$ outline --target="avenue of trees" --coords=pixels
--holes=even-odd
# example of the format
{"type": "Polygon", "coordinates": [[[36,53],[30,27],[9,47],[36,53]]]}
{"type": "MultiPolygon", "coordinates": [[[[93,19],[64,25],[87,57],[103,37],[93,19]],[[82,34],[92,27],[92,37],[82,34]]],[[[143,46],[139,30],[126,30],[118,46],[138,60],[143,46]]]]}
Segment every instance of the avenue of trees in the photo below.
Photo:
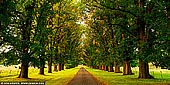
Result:
{"type": "Polygon", "coordinates": [[[28,67],[31,66],[37,67],[40,69],[39,74],[44,75],[44,70],[46,63],[48,66],[48,72],[52,74],[52,65],[54,65],[54,71],[63,70],[65,65],[73,65],[73,67],[79,64],[78,62],[80,61],[91,67],[112,72],[119,73],[120,71],[120,66],[123,66],[123,75],[132,75],[131,67],[139,66],[139,78],[155,78],[149,74],[149,68],[148,63],[151,63],[157,67],[159,66],[162,68],[170,69],[170,9],[170,0],[0,0],[0,60],[4,65],[21,64],[21,70],[19,78],[28,78],[28,67]]]}
{"type": "Polygon", "coordinates": [[[40,69],[39,74],[40,74],[44,75],[44,70],[46,62],[48,65],[48,72],[51,73],[52,71],[52,64],[54,64],[54,69],[55,71],[59,70],[59,71],[64,69],[64,64],[71,64],[73,68],[75,66],[79,63],[77,63],[78,58],[76,58],[77,54],[78,53],[80,49],[79,45],[80,45],[79,39],[80,39],[82,34],[81,32],[82,26],[79,24],[77,24],[78,20],[78,18],[81,14],[82,8],[83,10],[83,5],[79,2],[78,1],[66,0],[1,0],[0,5],[0,43],[1,49],[0,60],[5,64],[3,65],[21,64],[21,71],[19,77],[20,78],[28,78],[28,67],[31,66],[37,67],[40,69]],[[57,63],[58,65],[58,70],[57,67],[57,63]]]}
{"type": "Polygon", "coordinates": [[[113,71],[113,64],[115,68],[114,73],[120,72],[120,66],[123,66],[123,75],[129,75],[133,74],[131,70],[131,66],[135,66],[135,63],[138,63],[139,69],[139,78],[155,78],[149,74],[149,68],[148,64],[149,62],[156,66],[156,67],[160,66],[162,68],[170,69],[170,63],[168,62],[170,58],[170,29],[170,2],[167,0],[89,0],[86,3],[87,7],[86,11],[88,15],[86,24],[88,24],[88,28],[86,36],[87,41],[85,43],[84,48],[86,49],[84,57],[85,61],[88,62],[88,65],[96,68],[104,70],[113,71]]]}

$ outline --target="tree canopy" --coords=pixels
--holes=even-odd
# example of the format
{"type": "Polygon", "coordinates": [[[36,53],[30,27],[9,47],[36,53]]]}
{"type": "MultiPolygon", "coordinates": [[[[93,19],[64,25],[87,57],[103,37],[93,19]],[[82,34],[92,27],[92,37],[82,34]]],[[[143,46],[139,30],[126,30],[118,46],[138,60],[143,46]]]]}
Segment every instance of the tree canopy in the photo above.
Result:
{"type": "Polygon", "coordinates": [[[115,72],[120,72],[120,66],[124,66],[123,74],[127,75],[132,74],[131,70],[131,66],[136,66],[136,63],[138,63],[139,69],[139,78],[154,78],[149,73],[149,68],[148,63],[151,63],[156,66],[161,66],[159,67],[170,69],[170,50],[169,46],[170,40],[170,2],[167,0],[1,0],[0,3],[0,60],[4,65],[21,64],[21,71],[19,77],[22,78],[28,78],[28,67],[32,66],[40,68],[39,74],[44,75],[44,69],[47,62],[48,64],[48,72],[51,73],[52,65],[58,64],[63,70],[62,66],[67,65],[72,65],[71,68],[79,64],[85,64],[91,66],[96,66],[103,68],[102,66],[108,66],[113,69],[113,64],[115,68],[115,72]],[[129,70],[125,70],[126,67],[129,70]]]}

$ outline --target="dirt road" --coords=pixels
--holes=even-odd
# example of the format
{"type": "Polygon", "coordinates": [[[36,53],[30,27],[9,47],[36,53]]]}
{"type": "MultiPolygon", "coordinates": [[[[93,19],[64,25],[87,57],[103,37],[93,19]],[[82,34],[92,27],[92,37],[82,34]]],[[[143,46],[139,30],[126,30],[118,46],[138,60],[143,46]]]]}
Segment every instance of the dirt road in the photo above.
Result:
{"type": "Polygon", "coordinates": [[[72,80],[72,81],[69,82],[68,85],[105,85],[95,79],[89,72],[88,74],[88,70],[87,72],[84,68],[80,68],[80,69],[76,75],[72,80]]]}

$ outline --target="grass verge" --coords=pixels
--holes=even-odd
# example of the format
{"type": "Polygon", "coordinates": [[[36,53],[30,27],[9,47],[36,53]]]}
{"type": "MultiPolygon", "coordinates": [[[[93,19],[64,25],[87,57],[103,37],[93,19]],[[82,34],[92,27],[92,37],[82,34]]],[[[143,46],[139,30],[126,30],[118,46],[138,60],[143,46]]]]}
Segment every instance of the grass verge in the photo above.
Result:
{"type": "Polygon", "coordinates": [[[36,81],[45,82],[45,85],[67,85],[67,83],[71,81],[74,76],[75,76],[78,71],[80,67],[76,67],[71,69],[66,69],[61,71],[50,73],[49,74],[46,67],[45,70],[45,75],[39,75],[38,72],[39,74],[39,69],[29,69],[29,79],[25,79],[17,78],[19,74],[18,72],[19,72],[18,70],[10,71],[12,72],[8,71],[4,71],[0,73],[0,82],[31,82],[36,81]]]}
{"type": "Polygon", "coordinates": [[[133,70],[133,73],[134,71],[135,75],[123,75],[123,73],[116,73],[104,71],[96,69],[94,69],[86,67],[87,72],[88,71],[98,79],[103,81],[102,82],[108,83],[106,84],[109,85],[170,85],[170,71],[164,71],[160,73],[161,72],[156,70],[154,71],[152,70],[150,74],[153,74],[155,78],[156,79],[140,79],[136,78],[138,77],[138,72],[133,70]]]}

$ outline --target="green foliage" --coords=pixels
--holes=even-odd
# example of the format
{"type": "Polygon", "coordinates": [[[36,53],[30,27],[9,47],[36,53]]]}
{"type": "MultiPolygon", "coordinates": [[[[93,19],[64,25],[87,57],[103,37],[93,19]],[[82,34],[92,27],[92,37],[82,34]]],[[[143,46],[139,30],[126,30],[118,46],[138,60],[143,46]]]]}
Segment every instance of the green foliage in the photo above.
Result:
{"type": "Polygon", "coordinates": [[[8,51],[8,52],[3,54],[4,59],[1,59],[5,61],[3,61],[5,66],[10,65],[15,65],[19,64],[19,60],[18,62],[19,59],[17,58],[18,56],[15,50],[12,50],[8,51]]]}
{"type": "Polygon", "coordinates": [[[132,67],[138,67],[139,65],[138,66],[138,61],[136,60],[132,60],[131,62],[130,60],[131,66],[132,67]]]}
{"type": "Polygon", "coordinates": [[[161,1],[153,0],[144,2],[144,6],[140,7],[138,5],[137,0],[136,1],[128,0],[117,0],[113,1],[105,0],[94,0],[96,1],[91,1],[91,3],[87,3],[88,13],[92,15],[91,19],[87,20],[91,23],[88,23],[90,30],[92,34],[91,35],[88,39],[89,39],[87,43],[93,43],[94,41],[98,43],[100,45],[92,44],[94,45],[87,44],[89,48],[94,50],[90,50],[88,48],[86,49],[90,54],[90,52],[95,53],[88,57],[92,59],[92,55],[96,60],[96,61],[100,61],[101,63],[105,62],[106,64],[111,61],[118,59],[120,61],[124,59],[126,59],[134,61],[139,58],[144,60],[145,61],[149,62],[153,62],[163,67],[167,67],[169,68],[168,64],[169,54],[169,32],[170,34],[169,25],[169,18],[168,20],[169,14],[169,6],[170,2],[168,1],[161,1]],[[143,40],[139,36],[140,32],[139,29],[139,25],[143,22],[144,22],[143,27],[144,25],[143,32],[143,38],[147,39],[142,42],[140,41],[143,40]],[[99,53],[96,53],[93,51],[97,49],[100,50],[99,53]],[[139,18],[141,19],[141,22],[137,23],[139,18]],[[123,41],[122,32],[125,36],[123,41]],[[97,58],[94,56],[97,55],[97,58]]]}
{"type": "Polygon", "coordinates": [[[68,59],[69,60],[77,61],[76,57],[77,53],[77,49],[80,44],[79,39],[80,41],[81,34],[81,30],[80,25],[77,24],[78,15],[81,15],[83,7],[82,3],[72,4],[76,2],[69,0],[52,0],[50,1],[46,0],[42,1],[36,0],[29,0],[23,1],[25,0],[13,1],[5,0],[1,6],[0,7],[0,16],[1,20],[0,21],[1,25],[0,38],[4,40],[0,40],[0,46],[9,45],[12,47],[7,53],[3,52],[0,52],[2,61],[3,61],[4,59],[7,64],[17,64],[14,62],[22,61],[26,60],[26,61],[30,62],[30,65],[39,67],[39,66],[49,58],[52,57],[54,63],[59,62],[66,63],[68,59]],[[1,10],[4,10],[2,14],[1,10]],[[77,7],[80,6],[82,7],[77,7]]]}
{"type": "Polygon", "coordinates": [[[138,58],[143,59],[143,61],[152,62],[156,65],[166,68],[170,68],[169,57],[170,50],[169,46],[170,36],[170,22],[169,18],[170,14],[169,9],[170,2],[166,0],[161,1],[155,0],[146,0],[143,5],[144,6],[139,6],[138,0],[84,0],[80,1],[74,0],[45,0],[41,1],[37,0],[3,0],[3,3],[0,3],[0,47],[11,46],[8,52],[0,52],[0,59],[8,64],[17,64],[19,60],[23,60],[24,59],[30,61],[32,65],[37,65],[41,64],[40,59],[43,59],[44,63],[47,59],[52,58],[53,63],[63,63],[74,66],[78,64],[74,62],[85,61],[89,65],[99,65],[104,64],[108,65],[112,64],[115,60],[120,62],[125,59],[129,60],[133,64],[138,58]],[[142,30],[139,30],[141,26],[142,30]]]}
{"type": "Polygon", "coordinates": [[[74,68],[74,67],[78,66],[78,62],[74,61],[67,61],[69,62],[65,65],[66,67],[66,69],[74,68]]]}

